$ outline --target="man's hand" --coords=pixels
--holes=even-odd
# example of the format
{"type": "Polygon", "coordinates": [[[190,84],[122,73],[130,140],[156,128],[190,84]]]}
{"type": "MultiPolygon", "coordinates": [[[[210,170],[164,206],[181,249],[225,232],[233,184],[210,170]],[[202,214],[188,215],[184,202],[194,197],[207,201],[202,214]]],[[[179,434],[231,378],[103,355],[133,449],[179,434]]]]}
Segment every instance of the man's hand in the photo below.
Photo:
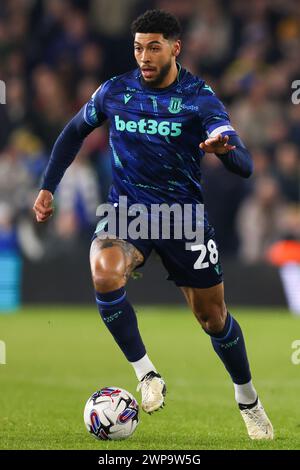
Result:
{"type": "Polygon", "coordinates": [[[200,143],[199,147],[204,151],[207,153],[224,154],[228,153],[231,150],[235,149],[236,147],[229,144],[228,143],[229,139],[228,135],[223,136],[219,133],[216,137],[210,138],[209,138],[203,142],[200,143]]]}
{"type": "Polygon", "coordinates": [[[35,212],[37,222],[44,222],[48,220],[52,215],[54,210],[52,206],[53,196],[51,192],[47,190],[41,190],[39,193],[37,198],[33,207],[33,211],[35,212]]]}

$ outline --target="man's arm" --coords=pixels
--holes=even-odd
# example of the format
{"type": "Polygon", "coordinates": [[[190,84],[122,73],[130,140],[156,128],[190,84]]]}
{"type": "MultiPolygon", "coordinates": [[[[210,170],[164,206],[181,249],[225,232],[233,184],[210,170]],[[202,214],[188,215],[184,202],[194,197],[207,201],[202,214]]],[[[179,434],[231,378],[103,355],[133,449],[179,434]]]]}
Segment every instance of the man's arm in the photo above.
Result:
{"type": "Polygon", "coordinates": [[[253,172],[253,162],[250,154],[238,135],[223,136],[219,133],[217,136],[209,138],[200,144],[200,148],[207,153],[215,153],[218,158],[222,161],[224,165],[228,170],[245,178],[250,177],[253,172]]]}
{"type": "Polygon", "coordinates": [[[82,143],[86,136],[94,130],[94,127],[87,124],[84,118],[84,108],[82,108],[65,127],[57,139],[55,143],[45,172],[43,178],[41,189],[33,207],[38,222],[45,222],[53,213],[53,206],[52,208],[53,195],[66,170],[73,161],[81,147],[82,143]]]}
{"type": "Polygon", "coordinates": [[[222,102],[217,97],[211,88],[204,83],[203,87],[200,90],[199,100],[200,116],[205,134],[209,137],[199,145],[202,151],[209,153],[215,153],[219,159],[223,162],[224,166],[230,171],[246,178],[252,174],[253,170],[253,162],[250,154],[232,126],[230,120],[229,116],[222,102]]]}
{"type": "Polygon", "coordinates": [[[52,205],[53,195],[65,172],[76,156],[84,140],[95,128],[100,126],[108,118],[104,112],[105,107],[103,103],[105,94],[111,83],[110,79],[99,87],[93,94],[89,101],[81,109],[75,117],[68,123],[59,136],[54,145],[43,179],[40,191],[33,208],[38,222],[44,222],[52,215],[53,211],[52,205]]]}
{"type": "Polygon", "coordinates": [[[44,174],[41,189],[48,190],[53,194],[61,180],[66,170],[72,163],[81,147],[84,140],[94,129],[84,119],[84,108],[82,108],[65,127],[57,139],[54,145],[46,170],[44,174]]]}

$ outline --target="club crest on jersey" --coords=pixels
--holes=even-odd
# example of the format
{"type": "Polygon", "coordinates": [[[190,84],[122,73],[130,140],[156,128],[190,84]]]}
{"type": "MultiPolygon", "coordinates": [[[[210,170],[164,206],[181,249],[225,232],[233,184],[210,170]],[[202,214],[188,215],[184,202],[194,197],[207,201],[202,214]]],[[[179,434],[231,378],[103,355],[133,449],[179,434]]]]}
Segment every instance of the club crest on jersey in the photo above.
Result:
{"type": "Polygon", "coordinates": [[[170,113],[175,114],[176,114],[180,112],[182,108],[181,109],[182,98],[172,97],[171,98],[170,103],[168,109],[170,113]]]}

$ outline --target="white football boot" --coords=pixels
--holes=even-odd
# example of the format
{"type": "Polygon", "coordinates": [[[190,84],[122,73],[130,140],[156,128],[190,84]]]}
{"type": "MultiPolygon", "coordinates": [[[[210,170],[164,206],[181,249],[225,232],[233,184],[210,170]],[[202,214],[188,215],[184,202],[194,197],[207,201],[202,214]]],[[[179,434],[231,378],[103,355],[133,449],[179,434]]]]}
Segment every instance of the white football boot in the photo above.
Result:
{"type": "Polygon", "coordinates": [[[164,404],[164,398],[166,394],[166,386],[164,381],[161,376],[153,371],[151,371],[142,378],[137,387],[137,391],[141,391],[142,397],[142,408],[145,412],[150,414],[158,409],[163,408],[164,404]]]}
{"type": "Polygon", "coordinates": [[[271,440],[274,438],[274,434],[273,427],[259,399],[258,398],[253,407],[249,408],[243,405],[239,405],[240,411],[248,432],[249,437],[253,440],[259,440],[266,439],[271,440]]]}

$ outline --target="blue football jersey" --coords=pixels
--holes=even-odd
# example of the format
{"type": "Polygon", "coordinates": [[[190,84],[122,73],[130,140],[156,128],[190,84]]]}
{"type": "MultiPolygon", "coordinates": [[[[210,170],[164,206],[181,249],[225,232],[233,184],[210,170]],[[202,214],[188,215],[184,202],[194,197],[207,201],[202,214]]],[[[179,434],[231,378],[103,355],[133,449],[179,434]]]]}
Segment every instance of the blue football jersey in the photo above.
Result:
{"type": "Polygon", "coordinates": [[[84,109],[84,119],[90,126],[97,127],[108,119],[110,127],[109,139],[112,155],[112,165],[113,181],[108,200],[117,203],[119,195],[126,195],[129,203],[142,203],[146,205],[166,203],[203,203],[200,163],[204,153],[198,145],[209,136],[214,136],[220,133],[230,135],[236,134],[231,124],[227,113],[223,105],[205,81],[177,65],[178,69],[177,80],[168,87],[159,89],[150,88],[142,82],[140,70],[137,69],[111,79],[104,83],[97,89],[84,109]]]}

